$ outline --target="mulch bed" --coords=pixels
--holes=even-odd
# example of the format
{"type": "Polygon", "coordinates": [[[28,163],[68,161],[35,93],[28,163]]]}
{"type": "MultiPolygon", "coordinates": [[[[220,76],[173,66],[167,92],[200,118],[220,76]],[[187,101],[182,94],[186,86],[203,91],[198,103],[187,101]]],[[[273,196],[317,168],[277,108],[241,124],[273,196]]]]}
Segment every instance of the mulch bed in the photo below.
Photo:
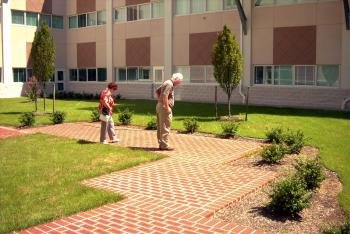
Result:
{"type": "MultiPolygon", "coordinates": [[[[306,208],[296,217],[284,217],[271,213],[265,206],[269,200],[268,194],[270,191],[271,187],[267,186],[261,190],[253,194],[248,195],[239,202],[230,205],[216,213],[215,218],[236,222],[262,231],[277,233],[318,233],[325,228],[331,225],[338,225],[345,221],[345,216],[338,203],[337,196],[342,189],[342,185],[339,180],[338,176],[333,172],[325,170],[326,179],[321,184],[320,188],[316,189],[312,196],[310,207],[306,208]]],[[[254,155],[237,160],[230,163],[232,167],[238,166],[243,167],[257,167],[262,170],[273,171],[286,175],[293,173],[295,162],[297,158],[306,157],[316,157],[318,153],[317,149],[308,146],[303,148],[302,152],[298,155],[288,155],[281,160],[280,163],[272,166],[261,162],[261,157],[254,155]]]]}

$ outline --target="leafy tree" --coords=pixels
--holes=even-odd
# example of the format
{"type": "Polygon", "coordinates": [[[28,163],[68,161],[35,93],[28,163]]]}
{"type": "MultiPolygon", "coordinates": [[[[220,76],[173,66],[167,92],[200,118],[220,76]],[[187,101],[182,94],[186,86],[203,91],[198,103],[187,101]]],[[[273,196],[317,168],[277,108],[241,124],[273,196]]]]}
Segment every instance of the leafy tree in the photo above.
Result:
{"type": "Polygon", "coordinates": [[[55,47],[52,34],[50,29],[46,23],[42,21],[37,31],[36,31],[31,51],[31,58],[33,69],[33,75],[37,78],[41,85],[43,89],[44,101],[44,111],[46,111],[46,82],[50,80],[54,73],[55,69],[55,47]]]}
{"type": "Polygon", "coordinates": [[[212,63],[214,67],[214,76],[216,80],[227,95],[228,99],[228,108],[229,116],[231,116],[230,100],[234,89],[236,88],[239,83],[241,79],[243,68],[243,61],[239,46],[236,41],[234,36],[226,25],[224,25],[223,31],[218,34],[217,40],[213,47],[212,58],[212,63]]]}

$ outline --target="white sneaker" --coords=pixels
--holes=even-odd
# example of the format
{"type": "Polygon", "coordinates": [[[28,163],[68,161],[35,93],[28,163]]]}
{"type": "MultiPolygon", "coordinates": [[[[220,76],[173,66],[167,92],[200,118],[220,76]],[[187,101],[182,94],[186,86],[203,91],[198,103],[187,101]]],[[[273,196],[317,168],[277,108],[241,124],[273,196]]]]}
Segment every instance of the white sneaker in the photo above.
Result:
{"type": "Polygon", "coordinates": [[[120,142],[120,139],[118,138],[114,138],[114,139],[109,142],[111,143],[115,143],[120,142]]]}
{"type": "Polygon", "coordinates": [[[108,144],[108,143],[105,139],[103,142],[99,142],[102,144],[108,144]]]}

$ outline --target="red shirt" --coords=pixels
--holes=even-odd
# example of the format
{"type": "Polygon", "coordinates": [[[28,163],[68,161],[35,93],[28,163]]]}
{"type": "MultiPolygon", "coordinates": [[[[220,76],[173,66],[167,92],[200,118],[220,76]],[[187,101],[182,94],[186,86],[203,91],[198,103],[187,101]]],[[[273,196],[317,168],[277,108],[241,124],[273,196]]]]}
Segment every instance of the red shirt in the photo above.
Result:
{"type": "Polygon", "coordinates": [[[114,108],[114,100],[111,93],[108,88],[107,88],[100,92],[100,97],[99,101],[100,103],[98,108],[101,113],[101,111],[103,106],[105,106],[105,103],[109,103],[107,104],[112,108],[108,111],[110,111],[110,116],[113,112],[114,108]]]}

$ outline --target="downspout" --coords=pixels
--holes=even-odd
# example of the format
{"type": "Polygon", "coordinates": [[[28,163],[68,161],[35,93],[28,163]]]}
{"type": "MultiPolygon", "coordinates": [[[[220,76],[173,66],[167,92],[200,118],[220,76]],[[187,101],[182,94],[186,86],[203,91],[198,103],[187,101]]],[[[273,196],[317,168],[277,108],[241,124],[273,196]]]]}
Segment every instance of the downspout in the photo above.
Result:
{"type": "MultiPolygon", "coordinates": [[[[239,94],[242,98],[242,104],[246,103],[245,102],[246,96],[243,94],[242,89],[242,79],[244,78],[244,74],[243,74],[240,80],[238,92],[239,94]]],[[[243,51],[243,31],[242,22],[240,25],[240,46],[242,53],[243,51]]],[[[243,70],[244,72],[244,69],[243,70]]]]}

